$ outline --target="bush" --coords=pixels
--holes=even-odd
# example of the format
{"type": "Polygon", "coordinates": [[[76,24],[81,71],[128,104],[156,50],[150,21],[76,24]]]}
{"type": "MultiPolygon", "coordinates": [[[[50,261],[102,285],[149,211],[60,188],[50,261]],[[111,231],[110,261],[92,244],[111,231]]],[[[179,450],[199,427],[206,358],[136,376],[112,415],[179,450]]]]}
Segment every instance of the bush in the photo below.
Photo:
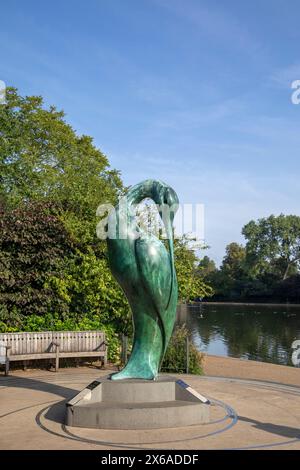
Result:
{"type": "Polygon", "coordinates": [[[78,322],[82,321],[86,319],[98,318],[101,324],[111,325],[118,331],[126,332],[131,326],[131,317],[128,303],[121,289],[114,279],[109,268],[107,258],[97,256],[91,247],[86,247],[84,252],[76,248],[74,255],[64,262],[63,271],[63,276],[53,276],[48,278],[47,286],[61,299],[68,305],[69,311],[69,316],[78,322]]]}
{"type": "Polygon", "coordinates": [[[0,206],[0,303],[10,314],[9,319],[13,318],[17,312],[26,315],[38,314],[42,315],[50,311],[56,311],[62,314],[68,313],[68,305],[63,298],[57,296],[53,289],[45,284],[50,276],[61,277],[61,261],[70,257],[73,250],[73,244],[71,238],[58,218],[54,215],[55,207],[49,203],[27,203],[16,209],[11,210],[0,206]]]}
{"type": "MultiPolygon", "coordinates": [[[[186,372],[186,350],[187,340],[189,333],[185,326],[176,327],[176,328],[171,339],[164,358],[162,366],[162,370],[165,371],[175,372],[179,373],[186,372]]],[[[189,344],[189,373],[194,374],[201,375],[203,374],[202,365],[203,358],[203,354],[198,351],[190,339],[189,344]]]]}

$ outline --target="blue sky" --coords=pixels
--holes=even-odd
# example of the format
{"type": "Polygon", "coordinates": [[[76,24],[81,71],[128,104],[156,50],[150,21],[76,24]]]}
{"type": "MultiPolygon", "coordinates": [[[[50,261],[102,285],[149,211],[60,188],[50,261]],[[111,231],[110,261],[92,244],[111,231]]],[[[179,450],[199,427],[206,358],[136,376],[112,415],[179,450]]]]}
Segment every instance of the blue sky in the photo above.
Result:
{"type": "Polygon", "coordinates": [[[88,0],[81,2],[74,0],[43,2],[35,0],[11,0],[1,5],[1,47],[0,80],[19,88],[20,94],[42,94],[48,104],[53,104],[65,110],[67,119],[78,132],[94,136],[96,145],[108,156],[112,166],[120,170],[126,185],[133,184],[147,178],[159,178],[169,183],[178,193],[181,203],[205,203],[205,238],[211,247],[208,254],[220,263],[227,243],[234,241],[242,242],[241,227],[251,219],[282,213],[299,214],[300,126],[300,106],[291,103],[291,82],[300,78],[300,2],[296,0],[217,0],[88,0]]]}

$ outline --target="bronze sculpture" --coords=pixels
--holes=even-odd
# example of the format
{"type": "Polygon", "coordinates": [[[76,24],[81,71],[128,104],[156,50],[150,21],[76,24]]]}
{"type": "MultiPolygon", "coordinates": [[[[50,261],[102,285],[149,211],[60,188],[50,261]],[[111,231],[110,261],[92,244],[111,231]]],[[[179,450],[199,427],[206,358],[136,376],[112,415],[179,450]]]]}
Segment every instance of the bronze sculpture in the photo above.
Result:
{"type": "Polygon", "coordinates": [[[107,241],[110,267],[114,276],[122,288],[129,302],[133,317],[134,329],[134,336],[132,352],[128,362],[121,371],[111,376],[111,380],[130,379],[146,379],[150,380],[156,378],[174,327],[178,295],[177,281],[174,263],[173,228],[173,219],[178,206],[178,198],[174,190],[164,183],[154,180],[147,180],[130,188],[124,199],[116,207],[114,213],[109,216],[109,223],[115,222],[116,228],[116,237],[108,236],[107,241]],[[137,225],[134,210],[136,205],[146,198],[150,198],[157,204],[160,216],[165,226],[168,250],[163,242],[156,237],[141,230],[137,225]]]}

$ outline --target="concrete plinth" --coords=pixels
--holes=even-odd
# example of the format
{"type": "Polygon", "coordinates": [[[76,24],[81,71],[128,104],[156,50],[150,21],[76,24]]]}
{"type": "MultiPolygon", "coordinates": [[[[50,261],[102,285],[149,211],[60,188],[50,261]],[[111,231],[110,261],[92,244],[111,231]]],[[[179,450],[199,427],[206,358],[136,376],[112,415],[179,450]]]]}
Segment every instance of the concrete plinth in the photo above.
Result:
{"type": "Polygon", "coordinates": [[[140,380],[127,380],[113,381],[106,377],[94,381],[67,403],[66,425],[70,426],[107,429],[145,429],[178,427],[201,424],[209,422],[210,401],[195,391],[184,382],[175,378],[163,376],[154,381],[140,380]]]}

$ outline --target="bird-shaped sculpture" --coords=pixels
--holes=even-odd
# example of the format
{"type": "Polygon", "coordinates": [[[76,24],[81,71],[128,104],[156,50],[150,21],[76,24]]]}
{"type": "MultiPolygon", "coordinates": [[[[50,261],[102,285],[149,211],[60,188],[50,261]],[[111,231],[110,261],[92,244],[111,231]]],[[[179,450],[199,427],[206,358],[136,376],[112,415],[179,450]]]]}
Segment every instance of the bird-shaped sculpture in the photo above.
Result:
{"type": "Polygon", "coordinates": [[[112,375],[111,380],[132,379],[139,379],[154,380],[157,376],[175,323],[178,292],[176,273],[174,264],[173,221],[175,213],[178,207],[178,198],[174,190],[165,183],[154,180],[147,180],[130,188],[125,197],[121,199],[115,209],[109,216],[108,224],[115,222],[116,230],[115,237],[108,236],[107,241],[110,267],[114,276],[122,288],[128,300],[132,312],[134,328],[134,335],[132,351],[128,362],[121,371],[112,375]],[[165,227],[167,246],[155,236],[144,231],[138,225],[136,219],[136,205],[146,198],[152,199],[158,207],[159,213],[165,227]]]}

